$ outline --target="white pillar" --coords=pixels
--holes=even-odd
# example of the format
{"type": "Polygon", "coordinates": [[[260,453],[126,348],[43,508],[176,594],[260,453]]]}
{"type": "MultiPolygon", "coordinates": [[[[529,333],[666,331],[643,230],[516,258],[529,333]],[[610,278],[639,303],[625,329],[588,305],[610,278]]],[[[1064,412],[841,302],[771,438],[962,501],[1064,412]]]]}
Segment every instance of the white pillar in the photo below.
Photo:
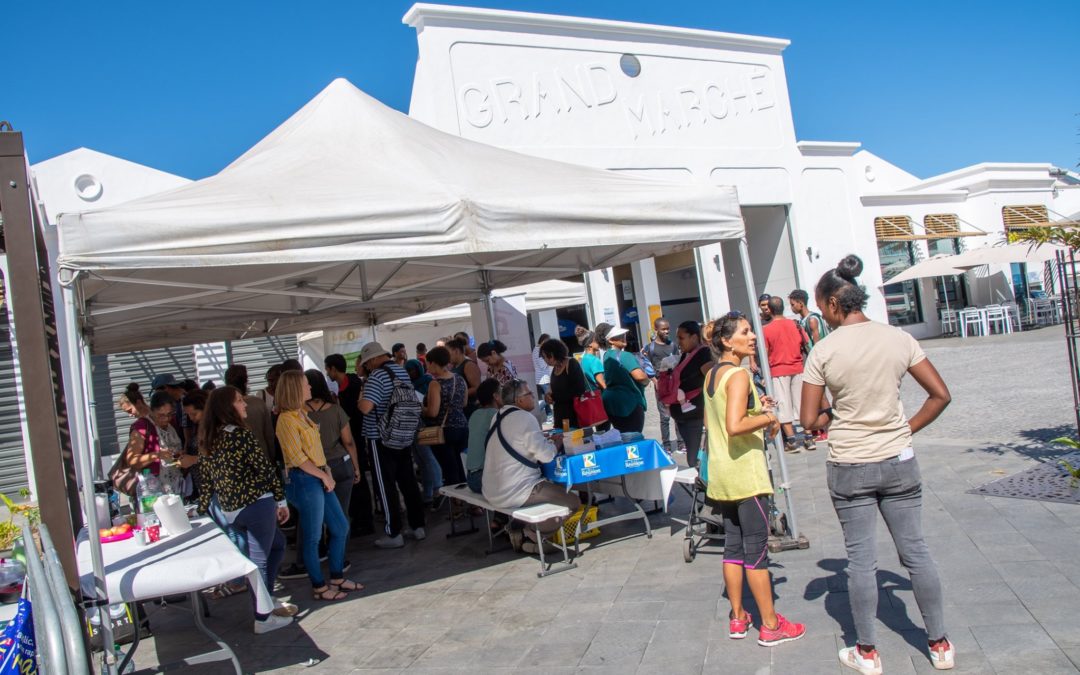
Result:
{"type": "Polygon", "coordinates": [[[547,334],[553,338],[559,338],[559,328],[556,309],[546,309],[530,312],[529,316],[533,334],[537,338],[542,334],[547,334]]]}
{"type": "Polygon", "coordinates": [[[605,322],[614,326],[620,326],[620,318],[618,309],[617,292],[612,268],[604,268],[606,269],[589,272],[584,275],[589,312],[590,328],[594,327],[601,322],[605,322]]]}
{"type": "Polygon", "coordinates": [[[638,324],[639,344],[643,346],[648,344],[653,322],[662,315],[661,302],[655,264],[655,258],[649,258],[631,263],[632,278],[635,304],[638,314],[638,324]]]}
{"type": "Polygon", "coordinates": [[[700,247],[694,250],[703,316],[703,320],[707,322],[718,317],[731,309],[731,303],[725,269],[723,244],[718,243],[700,247]]]}

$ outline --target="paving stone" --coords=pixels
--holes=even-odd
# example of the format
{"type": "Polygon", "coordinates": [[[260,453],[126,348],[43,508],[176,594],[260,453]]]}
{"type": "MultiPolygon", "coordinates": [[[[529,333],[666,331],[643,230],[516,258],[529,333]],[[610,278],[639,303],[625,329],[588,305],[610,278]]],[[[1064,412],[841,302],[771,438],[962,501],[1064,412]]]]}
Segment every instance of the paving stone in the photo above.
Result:
{"type": "Polygon", "coordinates": [[[970,628],[983,652],[992,660],[994,656],[1016,651],[1019,644],[1029,651],[1049,650],[1057,648],[1054,642],[1041,625],[993,625],[971,626],[970,628]]]}
{"type": "Polygon", "coordinates": [[[606,666],[617,665],[627,667],[635,667],[639,664],[652,636],[656,622],[621,622],[602,625],[580,662],[581,666],[606,666]]]}
{"type": "Polygon", "coordinates": [[[1014,650],[987,654],[987,659],[992,668],[999,673],[1036,673],[1040,675],[1075,674],[1078,667],[1059,649],[1017,651],[1014,644],[1014,650]]]}

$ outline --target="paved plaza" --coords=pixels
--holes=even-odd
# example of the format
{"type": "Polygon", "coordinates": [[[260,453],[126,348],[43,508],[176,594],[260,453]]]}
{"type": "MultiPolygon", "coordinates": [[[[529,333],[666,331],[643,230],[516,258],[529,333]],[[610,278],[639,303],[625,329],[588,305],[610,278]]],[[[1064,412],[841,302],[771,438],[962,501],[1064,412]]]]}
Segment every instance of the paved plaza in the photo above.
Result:
{"type": "MultiPolygon", "coordinates": [[[[727,638],[727,607],[721,576],[721,557],[706,549],[689,565],[682,560],[682,524],[664,514],[652,516],[654,537],[647,539],[635,523],[618,523],[584,545],[577,569],[538,580],[535,560],[504,550],[487,556],[484,533],[447,540],[446,512],[430,515],[428,540],[394,551],[375,551],[369,538],[350,541],[351,577],[367,584],[367,590],[343,602],[313,604],[305,580],[285,582],[301,613],[296,625],[260,637],[252,634],[248,594],[212,602],[208,625],[235,647],[246,672],[585,673],[841,673],[835,651],[855,640],[848,604],[842,536],[825,487],[825,450],[787,457],[801,530],[811,541],[810,549],[776,554],[771,563],[779,612],[808,626],[804,639],[770,649],[727,638]]],[[[1080,662],[1080,506],[970,495],[967,489],[1052,459],[1063,452],[1045,441],[1075,431],[1063,331],[1060,326],[1012,336],[924,341],[923,346],[953,391],[953,404],[935,424],[915,438],[924,480],[924,517],[927,539],[943,577],[948,631],[957,648],[957,673],[1075,673],[1080,662]]],[[[930,673],[924,630],[909,582],[883,525],[879,533],[879,647],[887,673],[930,673]]],[[[208,646],[181,612],[153,609],[155,637],[142,643],[136,663],[143,668],[208,646]]],[[[908,380],[902,389],[909,414],[921,400],[921,390],[908,380]]],[[[679,489],[671,514],[682,519],[690,500],[679,489]]],[[[194,673],[232,672],[225,668],[201,666],[194,673]]],[[[657,434],[657,417],[652,410],[647,433],[657,434]]]]}

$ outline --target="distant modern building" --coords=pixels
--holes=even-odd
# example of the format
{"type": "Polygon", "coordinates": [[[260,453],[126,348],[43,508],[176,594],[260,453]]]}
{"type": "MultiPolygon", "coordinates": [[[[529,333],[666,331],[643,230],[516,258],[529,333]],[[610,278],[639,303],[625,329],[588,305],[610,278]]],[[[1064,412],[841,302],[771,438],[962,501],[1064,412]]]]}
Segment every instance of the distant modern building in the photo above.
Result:
{"type": "MultiPolygon", "coordinates": [[[[757,291],[786,296],[795,287],[808,289],[846,253],[858,253],[867,265],[862,280],[873,291],[868,313],[921,337],[939,334],[939,307],[1023,298],[1031,284],[1041,283],[1042,271],[1005,266],[990,270],[990,281],[960,277],[879,287],[891,277],[927,256],[998,242],[1008,230],[1057,220],[1080,210],[1080,176],[1048,164],[981,164],[922,180],[853,143],[804,141],[796,139],[783,58],[787,40],[682,28],[419,3],[403,19],[416,29],[420,49],[409,115],[452,134],[534,155],[662,179],[737,186],[742,206],[757,291]]],[[[644,319],[659,312],[676,321],[714,316],[732,309],[749,310],[735,247],[713,244],[690,254],[667,256],[587,275],[593,322],[637,314],[644,319]]]]}

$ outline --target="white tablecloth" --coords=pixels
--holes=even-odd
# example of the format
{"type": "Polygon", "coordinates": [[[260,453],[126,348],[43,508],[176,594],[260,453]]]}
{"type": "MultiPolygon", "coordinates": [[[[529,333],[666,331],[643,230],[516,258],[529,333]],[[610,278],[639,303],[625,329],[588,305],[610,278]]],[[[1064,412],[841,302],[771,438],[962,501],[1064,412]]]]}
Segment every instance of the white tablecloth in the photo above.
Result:
{"type": "MultiPolygon", "coordinates": [[[[102,545],[109,602],[130,602],[170,595],[185,594],[226,582],[237,577],[246,577],[254,590],[258,613],[269,613],[274,609],[273,601],[256,566],[238,550],[221,529],[208,518],[192,520],[192,530],[182,535],[169,536],[146,546],[136,546],[134,538],[102,545]]],[[[92,596],[94,591],[93,569],[85,527],[78,536],[77,558],[83,592],[92,596]]]]}

